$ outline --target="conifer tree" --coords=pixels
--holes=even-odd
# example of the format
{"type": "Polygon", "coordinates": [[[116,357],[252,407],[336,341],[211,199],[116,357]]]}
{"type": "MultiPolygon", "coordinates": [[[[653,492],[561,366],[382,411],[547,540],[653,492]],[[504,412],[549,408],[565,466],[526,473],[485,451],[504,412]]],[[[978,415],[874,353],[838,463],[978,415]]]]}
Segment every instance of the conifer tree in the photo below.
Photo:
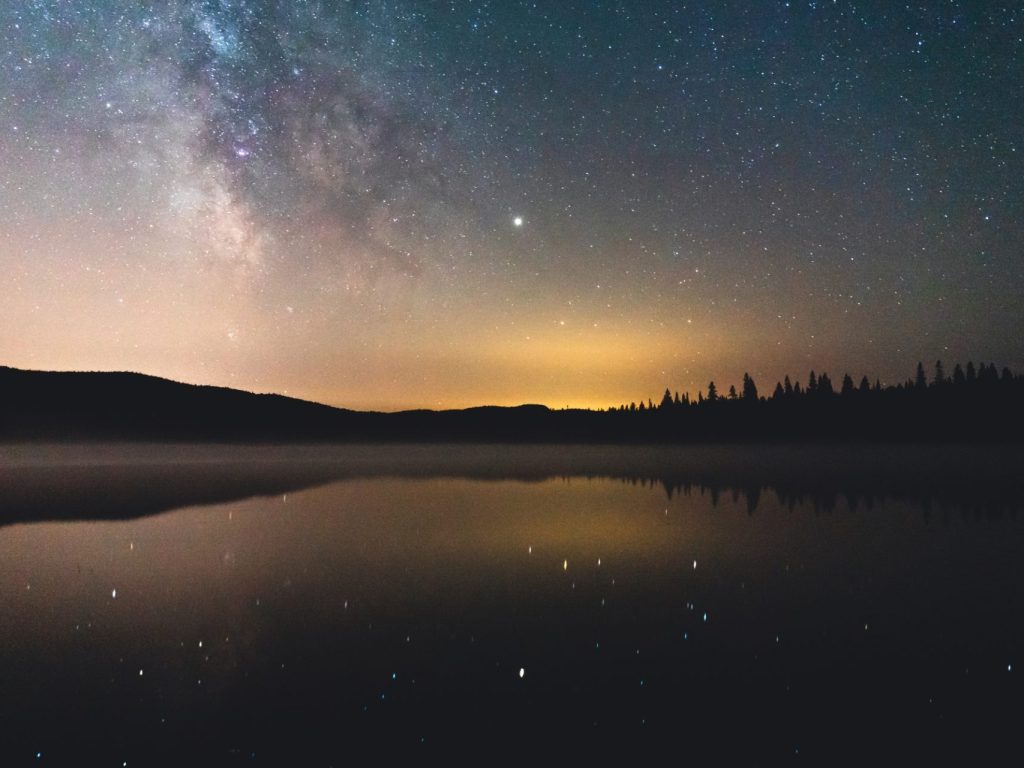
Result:
{"type": "Polygon", "coordinates": [[[927,385],[923,364],[919,361],[915,375],[914,386],[916,389],[921,390],[925,389],[927,385]]]}
{"type": "Polygon", "coordinates": [[[748,373],[743,373],[742,394],[744,400],[753,402],[758,400],[758,394],[755,382],[749,375],[748,373]]]}
{"type": "Polygon", "coordinates": [[[672,407],[673,404],[672,395],[669,389],[667,387],[659,406],[661,410],[665,411],[672,407]]]}

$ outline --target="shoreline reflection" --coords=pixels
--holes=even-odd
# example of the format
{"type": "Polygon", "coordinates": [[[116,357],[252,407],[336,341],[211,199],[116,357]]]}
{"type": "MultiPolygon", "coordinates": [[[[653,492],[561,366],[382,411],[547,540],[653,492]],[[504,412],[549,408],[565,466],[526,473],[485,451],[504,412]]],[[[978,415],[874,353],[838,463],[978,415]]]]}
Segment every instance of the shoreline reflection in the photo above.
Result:
{"type": "Polygon", "coordinates": [[[674,447],[445,445],[235,446],[139,445],[8,446],[0,462],[0,526],[38,521],[128,519],[185,508],[295,492],[340,481],[379,478],[424,479],[464,479],[537,483],[553,479],[612,479],[635,485],[662,487],[667,497],[709,493],[714,504],[722,494],[743,500],[752,515],[766,498],[787,509],[808,505],[817,513],[832,512],[842,500],[850,510],[894,500],[920,505],[925,514],[960,514],[971,518],[1013,516],[1024,507],[1024,446],[945,446],[744,446],[730,445],[674,447]]]}

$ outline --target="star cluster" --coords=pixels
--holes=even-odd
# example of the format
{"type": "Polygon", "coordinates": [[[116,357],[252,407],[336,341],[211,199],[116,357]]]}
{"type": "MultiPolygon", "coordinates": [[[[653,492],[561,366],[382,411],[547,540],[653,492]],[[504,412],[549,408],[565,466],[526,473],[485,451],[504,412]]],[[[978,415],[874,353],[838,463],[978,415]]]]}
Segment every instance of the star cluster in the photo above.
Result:
{"type": "Polygon", "coordinates": [[[952,2],[919,6],[869,2],[671,3],[366,0],[362,2],[165,1],[136,3],[0,2],[0,264],[7,288],[0,310],[0,361],[21,367],[138,370],[191,381],[277,391],[354,407],[391,408],[524,402],[601,406],[751,374],[765,382],[814,368],[901,379],[918,359],[984,359],[1024,368],[1021,231],[1024,125],[1024,27],[1013,4],[952,2]]]}

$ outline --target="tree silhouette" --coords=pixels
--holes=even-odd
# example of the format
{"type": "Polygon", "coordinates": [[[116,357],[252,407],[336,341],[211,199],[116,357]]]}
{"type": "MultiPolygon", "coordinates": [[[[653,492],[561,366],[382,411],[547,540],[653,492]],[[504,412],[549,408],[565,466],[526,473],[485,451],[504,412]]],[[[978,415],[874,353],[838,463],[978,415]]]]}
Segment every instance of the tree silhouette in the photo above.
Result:
{"type": "MultiPolygon", "coordinates": [[[[669,389],[667,387],[665,391],[659,406],[660,410],[665,411],[672,407],[673,403],[672,395],[669,389]]],[[[677,395],[677,402],[678,400],[678,393],[677,395]]]]}
{"type": "Polygon", "coordinates": [[[854,392],[854,384],[851,376],[847,372],[843,378],[841,388],[841,395],[846,396],[851,396],[854,392]]]}
{"type": "Polygon", "coordinates": [[[755,382],[749,375],[748,373],[743,373],[742,394],[744,400],[753,402],[758,400],[758,394],[755,382]]]}
{"type": "Polygon", "coordinates": [[[714,402],[718,400],[717,388],[712,380],[709,384],[708,389],[707,400],[710,402],[714,402]]]}
{"type": "Polygon", "coordinates": [[[935,369],[933,382],[933,386],[940,387],[946,383],[946,380],[944,372],[944,368],[941,360],[937,360],[935,364],[935,369]]]}
{"type": "Polygon", "coordinates": [[[925,389],[927,385],[923,364],[918,361],[915,377],[914,386],[919,390],[925,389]]]}

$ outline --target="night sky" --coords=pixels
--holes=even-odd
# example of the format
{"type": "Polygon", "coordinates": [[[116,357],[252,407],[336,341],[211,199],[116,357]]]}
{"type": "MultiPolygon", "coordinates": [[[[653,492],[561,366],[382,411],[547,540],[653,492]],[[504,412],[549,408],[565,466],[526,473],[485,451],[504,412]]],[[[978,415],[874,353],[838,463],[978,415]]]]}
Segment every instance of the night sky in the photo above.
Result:
{"type": "Polygon", "coordinates": [[[722,390],[749,370],[765,394],[787,372],[804,382],[810,369],[895,382],[912,375],[917,362],[984,360],[1024,370],[1024,10],[1016,3],[503,1],[411,2],[93,2],[0,0],[0,364],[43,369],[134,370],[192,382],[278,392],[358,408],[456,407],[483,403],[602,407],[718,383],[722,390]]]}

